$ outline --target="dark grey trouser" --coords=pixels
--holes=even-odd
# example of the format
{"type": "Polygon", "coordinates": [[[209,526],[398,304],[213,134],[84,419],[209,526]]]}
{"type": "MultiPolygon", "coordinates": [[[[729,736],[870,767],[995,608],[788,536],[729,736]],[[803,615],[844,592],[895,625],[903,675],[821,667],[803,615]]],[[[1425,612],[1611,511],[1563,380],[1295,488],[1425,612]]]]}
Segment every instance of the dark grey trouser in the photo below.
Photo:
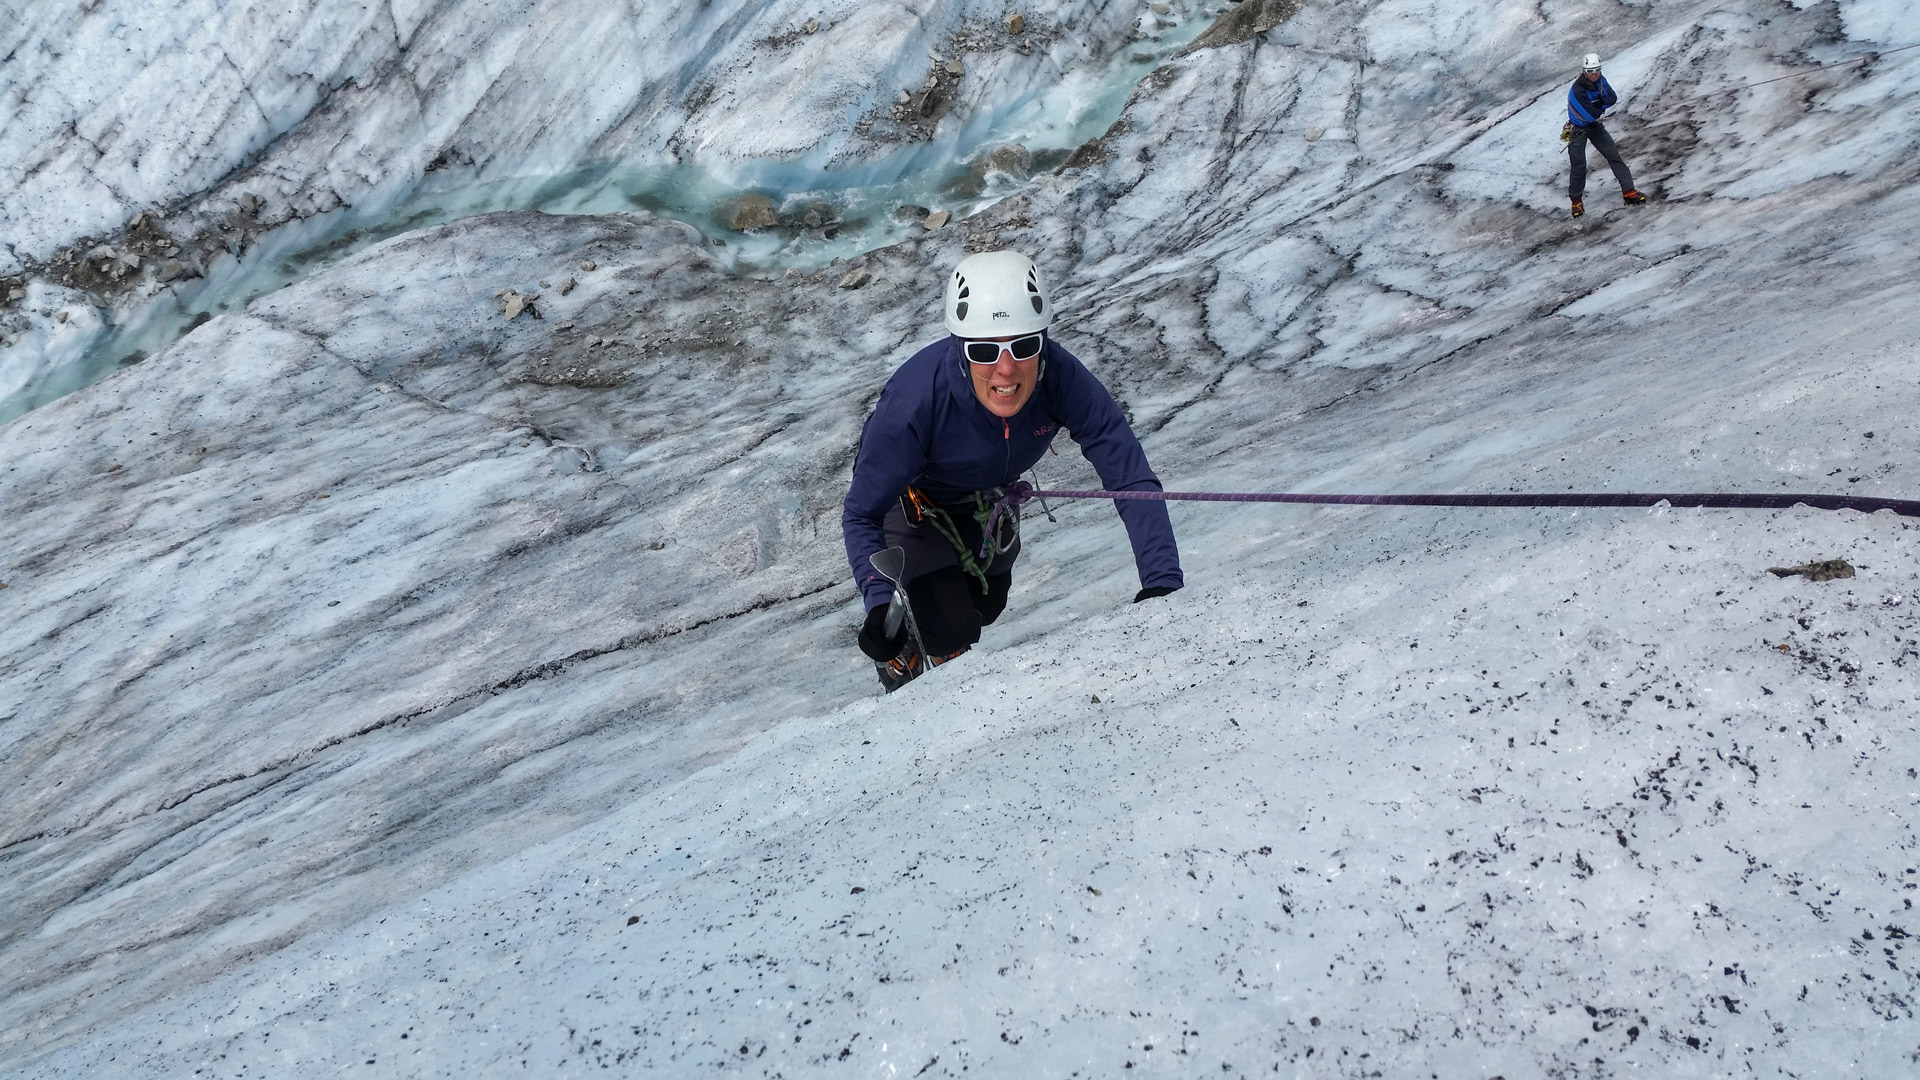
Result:
{"type": "MultiPolygon", "coordinates": [[[[1016,521],[1003,526],[1003,539],[1011,535],[1011,544],[985,568],[989,588],[983,593],[976,580],[962,572],[955,547],[931,524],[911,525],[897,501],[883,520],[886,543],[903,547],[906,555],[905,586],[928,651],[939,657],[978,643],[982,627],[992,623],[1003,611],[1011,584],[1012,568],[1021,550],[1016,521]]],[[[969,548],[977,552],[981,531],[969,506],[947,507],[969,548]]]]}
{"type": "Polygon", "coordinates": [[[1623,193],[1634,190],[1635,185],[1630,172],[1615,143],[1597,120],[1584,128],[1574,127],[1569,145],[1570,171],[1569,194],[1572,201],[1582,201],[1588,170],[1586,149],[1589,141],[1601,152],[1610,165],[1623,193]]]}

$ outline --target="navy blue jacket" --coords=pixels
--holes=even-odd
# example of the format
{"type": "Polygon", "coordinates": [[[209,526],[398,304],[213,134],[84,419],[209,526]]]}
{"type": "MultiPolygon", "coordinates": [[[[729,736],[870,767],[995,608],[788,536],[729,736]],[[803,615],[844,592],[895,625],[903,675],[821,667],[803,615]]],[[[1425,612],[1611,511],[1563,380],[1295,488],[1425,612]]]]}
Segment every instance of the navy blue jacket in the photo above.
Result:
{"type": "Polygon", "coordinates": [[[1569,91],[1567,112],[1569,121],[1575,128],[1583,128],[1598,121],[1602,114],[1618,102],[1617,95],[1604,76],[1589,85],[1583,74],[1575,80],[1569,91]]]}
{"type": "MultiPolygon", "coordinates": [[[[975,397],[959,337],[949,336],[918,351],[891,376],[863,430],[851,485],[843,505],[843,530],[848,559],[869,611],[891,600],[894,588],[871,567],[870,556],[884,548],[883,517],[911,483],[939,504],[966,500],[973,492],[1012,484],[1046,452],[1059,428],[1065,427],[1108,490],[1162,490],[1143,450],[1108,391],[1077,358],[1048,337],[1044,343],[1042,371],[1032,396],[1016,415],[1005,420],[990,413],[975,397]]],[[[1141,500],[1114,500],[1129,536],[1142,586],[1183,586],[1176,543],[1165,503],[1141,500]]]]}

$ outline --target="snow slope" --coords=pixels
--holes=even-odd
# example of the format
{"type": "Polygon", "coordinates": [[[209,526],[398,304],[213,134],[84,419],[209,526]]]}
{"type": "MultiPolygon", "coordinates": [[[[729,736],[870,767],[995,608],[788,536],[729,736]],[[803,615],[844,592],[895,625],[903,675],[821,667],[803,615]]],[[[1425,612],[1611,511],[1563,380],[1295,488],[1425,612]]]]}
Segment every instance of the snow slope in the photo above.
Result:
{"type": "MultiPolygon", "coordinates": [[[[1139,607],[1117,520],[1099,504],[1034,513],[1010,611],[975,652],[885,699],[851,642],[858,615],[835,527],[854,435],[887,371],[938,327],[934,283],[965,246],[1021,245],[1060,281],[1061,336],[1123,399],[1169,487],[1223,490],[1830,490],[1914,497],[1918,48],[1897,5],[1444,8],[1390,2],[1309,8],[1260,38],[1192,53],[1149,78],[1095,159],[946,233],[871,255],[874,284],[732,278],[691,230],[643,217],[479,217],[400,237],[204,326],[156,358],[1,428],[0,781],[13,796],[0,843],[6,1075],[288,1075],[751,1071],[755,1074],[1287,1075],[1896,1075],[1911,1068],[1919,631],[1914,523],[1886,514],[1177,507],[1189,589],[1139,607]],[[1596,176],[1585,220],[1566,221],[1556,100],[1584,48],[1601,47],[1627,100],[1615,130],[1653,204],[1626,209],[1596,176]],[[1765,569],[1845,556],[1859,575],[1818,584],[1765,569]],[[542,290],[545,319],[501,321],[495,290],[542,290]]],[[[1076,486],[1089,478],[1067,445],[1041,478],[1076,486]]]]}

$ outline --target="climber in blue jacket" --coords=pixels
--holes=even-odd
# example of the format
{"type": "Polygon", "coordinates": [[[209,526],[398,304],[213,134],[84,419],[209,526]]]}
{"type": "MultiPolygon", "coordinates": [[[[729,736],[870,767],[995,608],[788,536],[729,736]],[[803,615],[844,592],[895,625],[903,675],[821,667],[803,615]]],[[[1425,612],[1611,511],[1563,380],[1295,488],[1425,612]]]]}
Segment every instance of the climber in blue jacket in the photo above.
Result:
{"type": "MultiPolygon", "coordinates": [[[[1054,315],[1044,280],[1031,260],[1016,251],[979,253],[963,260],[948,280],[944,308],[948,336],[919,350],[891,376],[864,428],[842,514],[847,557],[869,613],[858,640],[888,690],[969,649],[1004,609],[1020,547],[1017,514],[1002,514],[989,543],[985,534],[997,495],[1040,459],[1061,429],[1067,430],[1108,490],[1161,490],[1141,446],[1109,392],[1085,366],[1047,333],[1054,315]],[[906,550],[905,587],[928,656],[919,657],[905,628],[888,637],[885,617],[895,587],[872,566],[871,555],[894,545],[906,550]]],[[[1169,594],[1184,585],[1177,546],[1164,502],[1116,499],[1116,507],[1127,530],[1141,585],[1134,602],[1169,594]]]]}
{"type": "Polygon", "coordinates": [[[1567,109],[1568,120],[1565,132],[1569,146],[1571,217],[1580,217],[1584,214],[1583,197],[1588,170],[1586,149],[1589,142],[1605,156],[1621,188],[1623,201],[1631,206],[1645,203],[1647,197],[1636,189],[1630,172],[1613,140],[1600,121],[1603,114],[1617,103],[1618,97],[1601,72],[1600,56],[1589,52],[1583,59],[1582,72],[1569,89],[1567,109]]]}

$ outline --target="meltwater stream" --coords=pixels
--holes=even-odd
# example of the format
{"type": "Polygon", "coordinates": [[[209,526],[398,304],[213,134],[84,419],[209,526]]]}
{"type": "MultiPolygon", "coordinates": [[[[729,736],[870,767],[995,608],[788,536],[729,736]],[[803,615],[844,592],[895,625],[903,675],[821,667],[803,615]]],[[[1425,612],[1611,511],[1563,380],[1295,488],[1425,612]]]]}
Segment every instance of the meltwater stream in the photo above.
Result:
{"type": "Polygon", "coordinates": [[[793,267],[807,272],[918,235],[930,210],[944,210],[957,222],[1016,192],[1111,126],[1140,80],[1196,37],[1231,0],[1204,0],[1184,19],[1178,10],[1141,16],[1137,40],[1095,67],[1074,69],[1040,92],[997,100],[987,109],[942,117],[932,140],[898,144],[882,155],[852,165],[822,160],[822,155],[640,168],[613,162],[502,181],[457,184],[431,172],[339,209],[261,232],[242,254],[217,256],[202,277],[174,282],[116,307],[98,306],[98,299],[37,283],[25,301],[32,323],[9,340],[0,337],[0,425],[151,356],[214,316],[237,309],[349,255],[403,233],[478,214],[531,209],[559,215],[644,211],[686,223],[703,233],[733,273],[771,278],[793,267]],[[764,196],[779,225],[738,230],[733,216],[743,199],[764,196]]]}

